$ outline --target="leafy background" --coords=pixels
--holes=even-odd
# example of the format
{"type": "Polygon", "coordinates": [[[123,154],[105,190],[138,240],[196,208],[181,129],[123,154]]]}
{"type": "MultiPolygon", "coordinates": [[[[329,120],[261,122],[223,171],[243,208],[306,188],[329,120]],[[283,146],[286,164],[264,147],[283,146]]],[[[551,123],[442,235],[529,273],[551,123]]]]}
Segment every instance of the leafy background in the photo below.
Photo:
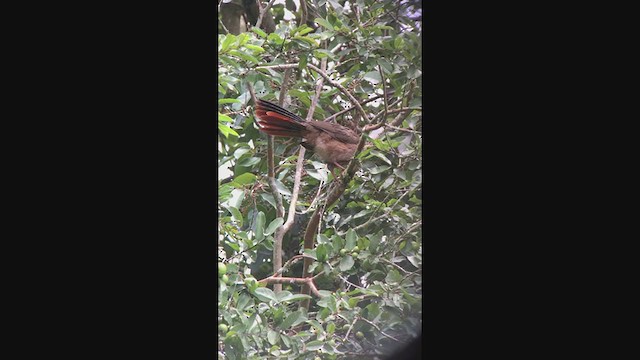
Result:
{"type": "MultiPolygon", "coordinates": [[[[219,359],[318,359],[369,358],[390,352],[419,335],[422,322],[422,212],[421,71],[422,67],[420,2],[402,1],[330,1],[306,1],[307,11],[292,2],[273,5],[268,14],[274,21],[272,32],[247,25],[238,32],[224,26],[222,6],[218,42],[218,167],[220,171],[218,207],[219,219],[218,260],[222,267],[219,276],[218,320],[219,324],[218,353],[219,359]],[[277,102],[282,86],[286,85],[285,107],[305,118],[313,98],[319,74],[308,68],[307,63],[319,66],[324,58],[330,78],[341,84],[360,102],[375,98],[362,106],[369,117],[363,120],[354,110],[337,115],[333,121],[357,129],[385,122],[383,126],[367,132],[367,145],[358,157],[358,170],[337,202],[325,210],[313,248],[305,253],[315,258],[311,268],[315,273],[324,272],[315,282],[323,297],[311,297],[309,310],[298,305],[310,296],[299,294],[299,285],[285,285],[280,293],[256,281],[273,274],[272,257],[274,233],[286,220],[276,215],[276,204],[267,177],[267,136],[257,130],[253,114],[254,106],[247,84],[252,86],[257,97],[277,102]],[[298,63],[285,85],[284,71],[263,66],[298,63]]],[[[334,180],[333,175],[312,153],[306,152],[294,226],[284,237],[284,262],[303,252],[302,237],[311,213],[322,204],[327,189],[334,180]]],[[[299,139],[275,138],[275,184],[287,210],[292,195],[299,139]]],[[[353,105],[343,93],[325,81],[313,117],[321,121],[353,105]]],[[[301,261],[287,269],[283,276],[301,277],[301,261]]]]}

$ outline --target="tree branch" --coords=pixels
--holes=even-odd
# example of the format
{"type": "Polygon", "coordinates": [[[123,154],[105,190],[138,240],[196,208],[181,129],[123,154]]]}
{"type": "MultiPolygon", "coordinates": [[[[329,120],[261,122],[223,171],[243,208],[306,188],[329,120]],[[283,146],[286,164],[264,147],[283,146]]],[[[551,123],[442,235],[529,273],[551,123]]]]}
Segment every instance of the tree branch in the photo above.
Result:
{"type": "Polygon", "coordinates": [[[322,297],[314,283],[312,278],[302,278],[280,277],[276,277],[272,276],[258,281],[258,283],[271,284],[299,284],[308,286],[312,293],[316,296],[320,298],[322,297]]]}
{"type": "MultiPolygon", "coordinates": [[[[346,96],[349,98],[352,103],[357,109],[364,120],[368,119],[368,117],[360,104],[357,99],[346,90],[342,85],[337,82],[333,80],[322,70],[312,64],[308,63],[307,67],[315,71],[325,79],[328,83],[337,88],[346,96]]],[[[296,68],[299,66],[297,62],[296,64],[287,64],[264,66],[260,66],[256,67],[256,70],[263,69],[279,69],[296,68]]]]}
{"type": "Polygon", "coordinates": [[[260,28],[260,26],[266,13],[267,13],[275,1],[276,0],[270,0],[266,7],[263,8],[262,9],[260,0],[256,0],[260,8],[261,8],[259,17],[257,21],[255,26],[256,28],[260,28]]]}
{"type": "Polygon", "coordinates": [[[368,323],[374,327],[383,335],[388,338],[401,343],[405,343],[405,341],[402,341],[392,336],[385,333],[374,323],[370,321],[363,317],[360,317],[358,318],[368,323]]]}

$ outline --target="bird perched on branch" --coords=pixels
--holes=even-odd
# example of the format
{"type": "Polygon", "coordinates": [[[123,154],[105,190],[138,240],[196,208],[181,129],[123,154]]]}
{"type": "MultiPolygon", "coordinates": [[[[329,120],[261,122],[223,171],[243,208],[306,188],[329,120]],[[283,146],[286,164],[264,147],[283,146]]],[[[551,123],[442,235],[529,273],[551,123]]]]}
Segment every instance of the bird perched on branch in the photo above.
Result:
{"type": "Polygon", "coordinates": [[[330,171],[337,167],[344,170],[346,166],[353,157],[360,139],[354,131],[341,125],[320,121],[308,121],[276,104],[263,100],[258,100],[255,113],[257,117],[259,129],[265,133],[274,136],[303,138],[301,145],[307,149],[314,152],[323,162],[327,163],[330,171]]]}

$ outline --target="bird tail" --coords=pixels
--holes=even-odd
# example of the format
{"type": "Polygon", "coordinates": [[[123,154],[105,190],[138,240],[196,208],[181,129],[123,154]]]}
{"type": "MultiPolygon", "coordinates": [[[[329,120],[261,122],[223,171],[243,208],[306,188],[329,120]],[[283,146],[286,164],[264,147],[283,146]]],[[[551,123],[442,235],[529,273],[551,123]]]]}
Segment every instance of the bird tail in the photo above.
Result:
{"type": "Polygon", "coordinates": [[[303,119],[278,105],[264,100],[258,100],[255,113],[258,119],[257,123],[261,131],[273,136],[290,137],[304,137],[306,130],[303,119]]]}

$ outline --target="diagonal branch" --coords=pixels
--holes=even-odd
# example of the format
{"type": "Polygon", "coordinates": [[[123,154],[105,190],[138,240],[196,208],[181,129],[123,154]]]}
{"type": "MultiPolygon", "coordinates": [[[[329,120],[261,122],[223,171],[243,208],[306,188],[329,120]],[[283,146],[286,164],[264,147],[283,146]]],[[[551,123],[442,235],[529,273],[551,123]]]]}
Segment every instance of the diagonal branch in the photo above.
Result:
{"type": "Polygon", "coordinates": [[[261,8],[259,17],[257,21],[255,26],[256,28],[260,28],[260,26],[266,13],[267,13],[272,6],[274,4],[275,0],[271,0],[266,6],[267,7],[262,8],[262,4],[261,4],[260,0],[256,0],[260,8],[261,8]]]}
{"type": "MultiPolygon", "coordinates": [[[[340,84],[332,79],[322,70],[312,64],[308,63],[307,66],[308,67],[315,71],[325,79],[328,83],[337,88],[346,96],[347,96],[359,112],[363,119],[368,119],[368,117],[360,104],[356,98],[345,88],[340,84]]],[[[298,68],[298,62],[293,64],[285,64],[265,66],[260,66],[256,67],[256,70],[265,69],[277,69],[298,68]]]]}

